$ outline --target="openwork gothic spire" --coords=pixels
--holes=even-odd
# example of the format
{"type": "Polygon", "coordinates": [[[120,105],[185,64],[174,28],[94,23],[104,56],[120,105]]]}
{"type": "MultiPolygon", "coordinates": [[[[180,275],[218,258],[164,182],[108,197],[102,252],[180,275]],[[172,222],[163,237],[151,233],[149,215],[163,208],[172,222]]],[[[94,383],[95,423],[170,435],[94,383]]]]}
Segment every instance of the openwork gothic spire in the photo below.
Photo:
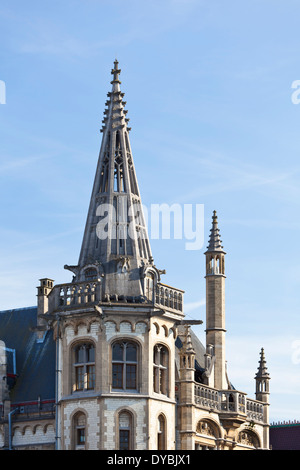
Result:
{"type": "MultiPolygon", "coordinates": [[[[102,140],[94,182],[79,259],[77,266],[64,266],[75,273],[77,279],[79,273],[88,266],[101,265],[101,272],[105,274],[105,284],[109,291],[116,290],[120,291],[128,290],[123,281],[122,287],[116,285],[116,275],[130,271],[130,280],[139,281],[138,271],[141,267],[153,262],[150,245],[147,233],[140,195],[133,159],[129,138],[129,131],[127,113],[125,109],[124,93],[120,90],[121,83],[119,77],[121,71],[117,60],[115,60],[113,69],[111,71],[113,78],[111,82],[112,87],[107,99],[101,128],[102,140]],[[109,288],[109,276],[114,278],[109,288]]],[[[139,289],[133,289],[135,295],[139,289]]]]}

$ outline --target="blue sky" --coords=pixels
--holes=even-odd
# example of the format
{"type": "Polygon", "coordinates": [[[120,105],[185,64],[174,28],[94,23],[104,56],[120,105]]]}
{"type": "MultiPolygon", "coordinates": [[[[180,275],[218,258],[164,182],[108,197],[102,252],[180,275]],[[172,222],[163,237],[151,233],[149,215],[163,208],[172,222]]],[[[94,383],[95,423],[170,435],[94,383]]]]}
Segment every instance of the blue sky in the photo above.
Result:
{"type": "MultiPolygon", "coordinates": [[[[217,210],[223,243],[226,253],[226,312],[228,373],[235,387],[253,396],[255,391],[254,376],[257,369],[260,349],[264,346],[271,378],[271,421],[300,419],[300,353],[299,295],[300,287],[299,223],[300,201],[300,106],[292,103],[292,82],[300,79],[299,51],[300,47],[299,21],[300,5],[296,0],[244,0],[181,0],[117,1],[87,0],[41,1],[2,0],[0,8],[0,79],[6,84],[6,104],[0,104],[0,192],[1,196],[0,247],[0,310],[35,305],[38,278],[49,277],[58,282],[70,282],[69,273],[63,269],[64,264],[75,264],[78,258],[101,139],[99,131],[111,78],[110,71],[116,56],[122,70],[121,79],[131,125],[131,144],[144,206],[156,203],[205,204],[205,240],[208,240],[212,211],[217,210]]],[[[151,244],[156,266],[167,271],[164,282],[185,289],[186,318],[205,319],[204,247],[197,251],[186,251],[185,240],[152,240],[151,244]]],[[[201,340],[205,341],[204,326],[195,328],[201,340]]]]}

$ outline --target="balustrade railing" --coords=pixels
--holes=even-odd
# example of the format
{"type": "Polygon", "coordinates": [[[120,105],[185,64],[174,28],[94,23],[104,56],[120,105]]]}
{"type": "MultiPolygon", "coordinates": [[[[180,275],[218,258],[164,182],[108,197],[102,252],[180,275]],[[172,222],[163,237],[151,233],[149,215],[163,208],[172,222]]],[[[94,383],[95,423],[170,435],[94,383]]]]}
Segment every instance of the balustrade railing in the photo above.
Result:
{"type": "Polygon", "coordinates": [[[246,398],[245,394],[233,390],[227,391],[222,390],[221,392],[220,390],[221,398],[221,411],[224,412],[244,414],[246,414],[246,398]]]}
{"type": "Polygon", "coordinates": [[[200,406],[201,407],[211,409],[218,411],[220,410],[220,406],[221,402],[220,399],[220,395],[218,391],[204,385],[200,384],[195,384],[195,390],[194,394],[195,400],[195,404],[200,406]]]}
{"type": "Polygon", "coordinates": [[[168,308],[182,312],[183,312],[183,291],[169,286],[161,283],[156,284],[155,299],[155,303],[168,308]]]}
{"type": "Polygon", "coordinates": [[[194,397],[195,405],[207,409],[214,410],[223,414],[235,414],[244,415],[250,421],[259,422],[263,422],[263,404],[255,400],[248,399],[244,393],[234,390],[216,390],[202,384],[195,383],[194,390],[194,397]]]}
{"type": "Polygon", "coordinates": [[[51,292],[49,296],[49,311],[53,311],[57,309],[60,309],[77,306],[84,306],[84,305],[96,303],[101,301],[101,283],[98,281],[85,281],[85,282],[65,284],[56,285],[51,292]]]}
{"type": "Polygon", "coordinates": [[[263,421],[263,404],[255,400],[247,399],[247,415],[250,421],[263,421]]]}

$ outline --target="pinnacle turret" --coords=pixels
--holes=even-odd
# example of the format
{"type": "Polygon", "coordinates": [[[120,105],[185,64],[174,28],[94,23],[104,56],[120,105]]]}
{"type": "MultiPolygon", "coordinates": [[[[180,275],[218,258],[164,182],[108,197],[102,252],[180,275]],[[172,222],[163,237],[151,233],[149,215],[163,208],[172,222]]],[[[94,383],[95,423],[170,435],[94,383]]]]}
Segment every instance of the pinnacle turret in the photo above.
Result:
{"type": "Polygon", "coordinates": [[[183,346],[183,350],[185,354],[195,354],[195,351],[193,346],[192,341],[190,330],[190,326],[188,325],[186,326],[185,337],[183,346]]]}
{"type": "MultiPolygon", "coordinates": [[[[183,345],[180,351],[180,360],[181,378],[187,378],[189,377],[185,374],[189,374],[189,371],[194,371],[195,363],[195,351],[193,346],[192,341],[190,330],[190,326],[186,324],[183,345]]],[[[193,379],[193,376],[190,376],[190,379],[193,379]]]]}
{"type": "Polygon", "coordinates": [[[221,246],[222,241],[220,238],[220,231],[218,227],[218,221],[216,211],[213,212],[212,221],[212,227],[210,231],[209,243],[207,248],[207,252],[223,252],[224,254],[223,248],[222,244],[221,246]]]}
{"type": "MultiPolygon", "coordinates": [[[[262,348],[261,347],[259,365],[258,370],[255,377],[256,387],[256,399],[263,402],[268,403],[269,401],[269,389],[270,375],[267,370],[266,360],[265,358],[264,349],[262,348]]],[[[268,421],[268,419],[265,420],[268,421]]]]}
{"type": "Polygon", "coordinates": [[[256,374],[256,379],[263,378],[269,378],[269,375],[266,363],[265,355],[263,347],[262,349],[261,347],[259,365],[258,370],[256,374]]]}

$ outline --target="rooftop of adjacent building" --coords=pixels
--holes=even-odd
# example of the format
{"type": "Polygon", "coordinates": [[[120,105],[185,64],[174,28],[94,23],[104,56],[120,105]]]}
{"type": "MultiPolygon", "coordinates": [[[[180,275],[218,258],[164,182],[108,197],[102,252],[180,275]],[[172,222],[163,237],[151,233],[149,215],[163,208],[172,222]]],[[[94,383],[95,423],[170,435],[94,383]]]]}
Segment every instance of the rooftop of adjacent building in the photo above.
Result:
{"type": "Polygon", "coordinates": [[[300,429],[300,421],[294,420],[290,420],[288,421],[282,421],[274,422],[270,423],[270,427],[274,428],[281,427],[299,426],[300,429]]]}
{"type": "Polygon", "coordinates": [[[37,307],[26,307],[10,310],[0,311],[0,339],[5,343],[5,347],[15,352],[15,370],[12,369],[11,361],[8,360],[8,382],[10,389],[10,395],[12,402],[18,404],[31,401],[54,399],[55,395],[55,344],[52,331],[46,331],[43,340],[38,342],[35,330],[37,323],[37,307]]]}
{"type": "Polygon", "coordinates": [[[295,420],[293,421],[280,421],[275,423],[271,423],[269,432],[270,434],[270,443],[272,450],[300,450],[300,422],[295,420]]]}

